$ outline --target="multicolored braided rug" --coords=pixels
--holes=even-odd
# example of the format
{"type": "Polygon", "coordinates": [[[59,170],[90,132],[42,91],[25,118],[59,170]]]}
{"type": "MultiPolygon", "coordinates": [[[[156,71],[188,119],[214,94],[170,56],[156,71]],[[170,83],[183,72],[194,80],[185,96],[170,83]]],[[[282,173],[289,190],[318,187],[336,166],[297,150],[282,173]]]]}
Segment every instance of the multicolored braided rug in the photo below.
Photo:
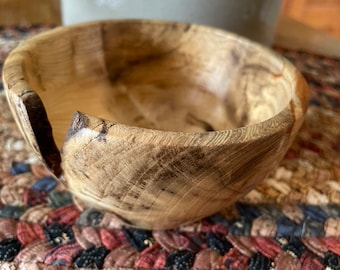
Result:
{"type": "MultiPolygon", "coordinates": [[[[27,147],[13,120],[2,90],[0,93],[0,269],[70,269],[74,268],[131,269],[173,269],[180,270],[193,269],[197,270],[220,269],[276,269],[280,270],[299,269],[340,269],[340,59],[332,59],[297,51],[278,49],[276,50],[291,60],[304,74],[311,88],[312,96],[306,120],[295,142],[278,168],[255,189],[239,202],[214,215],[199,222],[168,231],[149,231],[125,228],[114,214],[87,207],[53,179],[27,147]]],[[[7,54],[23,39],[50,28],[42,25],[23,28],[0,28],[0,71],[7,54]]]]}

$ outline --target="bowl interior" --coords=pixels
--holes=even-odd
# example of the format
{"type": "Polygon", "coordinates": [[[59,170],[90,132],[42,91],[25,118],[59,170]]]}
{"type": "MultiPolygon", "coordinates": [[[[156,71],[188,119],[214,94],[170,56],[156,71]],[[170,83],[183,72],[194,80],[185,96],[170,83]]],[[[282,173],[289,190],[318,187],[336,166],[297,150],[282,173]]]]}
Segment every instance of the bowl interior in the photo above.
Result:
{"type": "Polygon", "coordinates": [[[282,59],[263,47],[232,34],[213,29],[193,25],[174,23],[124,21],[120,22],[110,22],[92,23],[53,30],[32,40],[24,64],[26,80],[42,100],[53,128],[53,134],[58,147],[62,145],[74,112],[79,111],[119,123],[147,128],[171,131],[198,132],[232,129],[257,123],[269,119],[287,107],[292,97],[293,86],[287,78],[289,74],[282,59]]]}

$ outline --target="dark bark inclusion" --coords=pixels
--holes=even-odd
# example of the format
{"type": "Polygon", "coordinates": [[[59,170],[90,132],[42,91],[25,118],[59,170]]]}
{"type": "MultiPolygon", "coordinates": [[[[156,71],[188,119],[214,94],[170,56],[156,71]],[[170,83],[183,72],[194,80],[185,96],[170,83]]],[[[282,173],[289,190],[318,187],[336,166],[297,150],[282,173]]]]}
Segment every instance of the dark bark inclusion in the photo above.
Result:
{"type": "Polygon", "coordinates": [[[45,109],[41,100],[39,96],[32,91],[27,91],[20,97],[27,111],[28,117],[36,139],[41,154],[46,164],[50,169],[55,176],[59,178],[62,172],[61,165],[61,158],[59,150],[54,140],[52,132],[52,128],[50,123],[45,109]]]}

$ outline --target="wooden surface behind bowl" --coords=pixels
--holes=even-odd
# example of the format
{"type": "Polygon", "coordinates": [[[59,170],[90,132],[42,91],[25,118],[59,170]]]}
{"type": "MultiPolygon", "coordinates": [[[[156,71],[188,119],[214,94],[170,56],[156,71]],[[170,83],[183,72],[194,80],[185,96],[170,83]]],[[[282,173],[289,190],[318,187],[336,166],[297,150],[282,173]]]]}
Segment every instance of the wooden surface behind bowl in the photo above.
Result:
{"type": "Polygon", "coordinates": [[[283,156],[301,124],[308,102],[308,93],[304,79],[289,62],[269,50],[235,35],[218,30],[189,24],[142,21],[106,21],[55,29],[27,41],[11,53],[4,66],[4,79],[9,103],[16,119],[26,139],[51,169],[75,195],[94,205],[114,212],[132,226],[160,229],[169,228],[207,216],[221,209],[247,192],[267,174],[283,156]]]}

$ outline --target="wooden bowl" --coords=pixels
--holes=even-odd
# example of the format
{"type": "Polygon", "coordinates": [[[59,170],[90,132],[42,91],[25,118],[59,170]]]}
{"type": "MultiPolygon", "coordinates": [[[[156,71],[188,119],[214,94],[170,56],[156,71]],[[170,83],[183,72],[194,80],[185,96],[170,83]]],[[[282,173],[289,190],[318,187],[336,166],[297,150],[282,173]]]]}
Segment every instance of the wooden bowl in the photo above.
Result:
{"type": "Polygon", "coordinates": [[[26,140],[54,174],[74,195],[96,207],[112,211],[132,226],[149,229],[167,229],[208,216],[222,209],[248,192],[263,179],[283,157],[299,128],[307,108],[309,94],[305,81],[295,67],[285,59],[270,50],[237,35],[216,29],[195,25],[170,22],[125,20],[96,22],[58,28],[39,35],[23,43],[10,54],[4,66],[3,79],[9,103],[15,118],[26,140]]]}

